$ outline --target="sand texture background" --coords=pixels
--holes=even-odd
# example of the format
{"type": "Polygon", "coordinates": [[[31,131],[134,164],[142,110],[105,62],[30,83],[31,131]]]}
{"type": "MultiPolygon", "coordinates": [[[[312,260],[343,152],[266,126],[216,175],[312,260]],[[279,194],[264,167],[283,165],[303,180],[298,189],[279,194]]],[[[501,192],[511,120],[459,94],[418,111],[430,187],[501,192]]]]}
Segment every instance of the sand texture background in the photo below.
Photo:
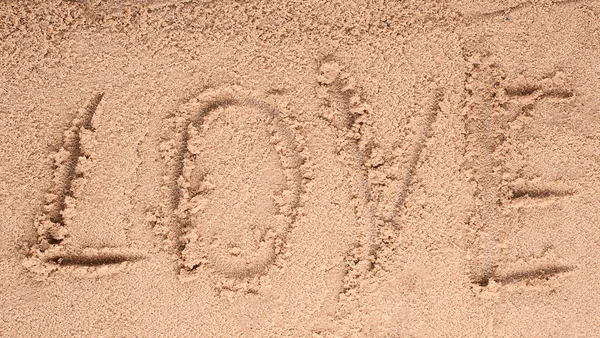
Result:
{"type": "Polygon", "coordinates": [[[600,2],[592,0],[298,1],[1,1],[0,9],[0,337],[70,336],[143,337],[599,337],[600,325],[600,2]]]}

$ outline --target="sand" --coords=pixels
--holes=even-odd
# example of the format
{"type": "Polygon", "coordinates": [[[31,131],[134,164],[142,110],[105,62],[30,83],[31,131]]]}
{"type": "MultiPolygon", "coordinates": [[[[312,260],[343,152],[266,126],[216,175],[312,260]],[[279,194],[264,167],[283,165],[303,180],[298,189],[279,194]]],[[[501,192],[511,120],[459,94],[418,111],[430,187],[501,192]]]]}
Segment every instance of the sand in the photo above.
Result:
{"type": "Polygon", "coordinates": [[[1,1],[0,7],[0,337],[76,336],[94,337],[596,337],[600,335],[600,2],[591,0],[423,1],[134,1],[1,1]]]}

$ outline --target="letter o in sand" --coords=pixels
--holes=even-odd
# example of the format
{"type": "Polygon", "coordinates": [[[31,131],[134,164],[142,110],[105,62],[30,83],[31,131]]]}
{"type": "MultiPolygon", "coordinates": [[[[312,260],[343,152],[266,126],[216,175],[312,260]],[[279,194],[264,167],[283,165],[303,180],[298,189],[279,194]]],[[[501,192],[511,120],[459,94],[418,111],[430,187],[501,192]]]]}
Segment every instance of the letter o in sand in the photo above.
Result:
{"type": "Polygon", "coordinates": [[[180,171],[177,214],[183,229],[183,265],[185,269],[194,270],[200,267],[210,267],[228,277],[244,278],[264,274],[284,248],[287,234],[295,218],[302,188],[301,157],[297,150],[293,133],[279,118],[279,111],[238,87],[230,87],[224,89],[207,91],[183,107],[187,118],[181,133],[182,146],[181,153],[182,165],[180,171]]]}

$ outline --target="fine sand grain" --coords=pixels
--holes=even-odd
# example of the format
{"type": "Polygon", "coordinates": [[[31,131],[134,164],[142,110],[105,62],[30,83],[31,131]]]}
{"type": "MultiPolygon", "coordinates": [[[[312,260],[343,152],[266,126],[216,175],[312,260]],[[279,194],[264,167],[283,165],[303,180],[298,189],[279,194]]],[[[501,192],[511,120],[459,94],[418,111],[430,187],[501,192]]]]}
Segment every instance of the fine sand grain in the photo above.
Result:
{"type": "Polygon", "coordinates": [[[138,1],[0,1],[0,252],[0,337],[80,336],[99,337],[600,337],[600,4],[597,0],[297,1],[178,0],[138,1]]]}

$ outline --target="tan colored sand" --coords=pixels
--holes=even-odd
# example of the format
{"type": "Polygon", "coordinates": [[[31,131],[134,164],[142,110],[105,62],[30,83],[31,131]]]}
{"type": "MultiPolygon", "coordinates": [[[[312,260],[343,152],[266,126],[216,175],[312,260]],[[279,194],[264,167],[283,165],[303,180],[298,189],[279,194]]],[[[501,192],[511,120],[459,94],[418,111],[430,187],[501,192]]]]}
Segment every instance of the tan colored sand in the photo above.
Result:
{"type": "Polygon", "coordinates": [[[82,1],[22,2],[0,1],[0,285],[0,336],[249,337],[600,337],[600,2],[592,0],[540,1],[279,1],[82,1]]]}

